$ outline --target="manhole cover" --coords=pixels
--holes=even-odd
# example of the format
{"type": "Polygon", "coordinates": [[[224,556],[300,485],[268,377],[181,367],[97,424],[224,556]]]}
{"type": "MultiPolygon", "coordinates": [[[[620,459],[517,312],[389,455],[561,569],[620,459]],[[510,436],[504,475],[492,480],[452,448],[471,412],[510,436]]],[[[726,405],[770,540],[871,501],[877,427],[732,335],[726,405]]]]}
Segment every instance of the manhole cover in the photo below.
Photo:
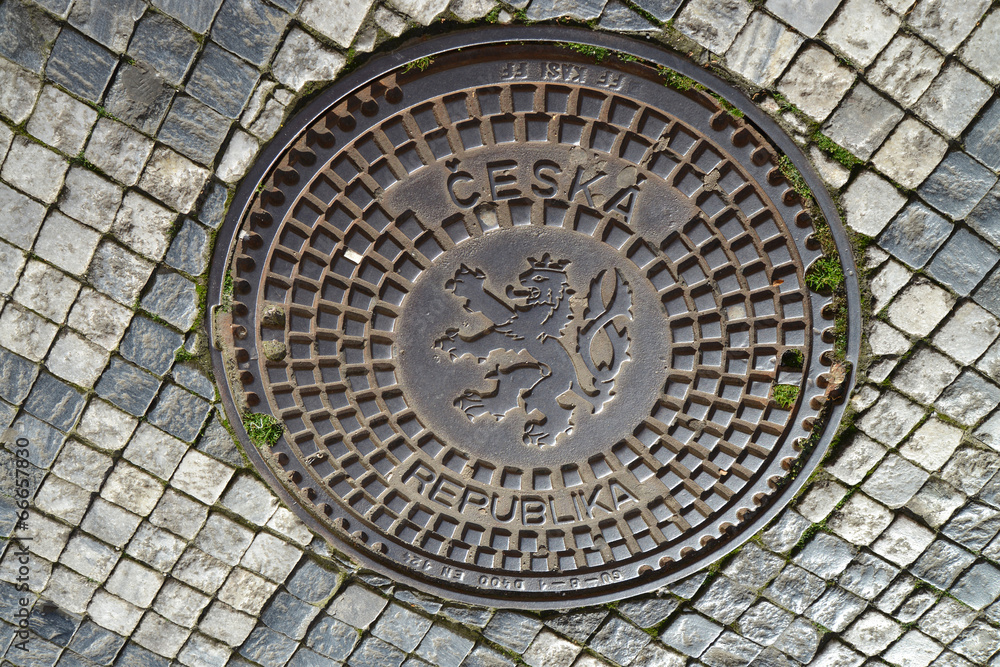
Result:
{"type": "MultiPolygon", "coordinates": [[[[261,159],[233,205],[213,269],[213,303],[219,303],[225,273],[235,282],[230,322],[217,310],[217,373],[239,436],[241,412],[274,415],[285,431],[272,448],[251,451],[262,474],[293,496],[301,515],[367,565],[444,596],[499,606],[549,607],[598,602],[661,586],[711,562],[749,537],[790,498],[820,457],[803,455],[829,380],[832,322],[821,313],[829,299],[808,291],[804,270],[820,256],[811,220],[777,168],[777,151],[754,126],[727,113],[708,92],[666,87],[662,65],[689,73],[735,102],[743,97],[697,69],[646,45],[559,28],[465,34],[415,47],[353,74],[291,121],[261,159]],[[600,62],[554,41],[558,36],[636,56],[600,62]]],[[[810,182],[819,184],[789,139],[752,107],[746,111],[795,160],[810,182]]],[[[842,237],[834,208],[825,214],[842,237]]]]}

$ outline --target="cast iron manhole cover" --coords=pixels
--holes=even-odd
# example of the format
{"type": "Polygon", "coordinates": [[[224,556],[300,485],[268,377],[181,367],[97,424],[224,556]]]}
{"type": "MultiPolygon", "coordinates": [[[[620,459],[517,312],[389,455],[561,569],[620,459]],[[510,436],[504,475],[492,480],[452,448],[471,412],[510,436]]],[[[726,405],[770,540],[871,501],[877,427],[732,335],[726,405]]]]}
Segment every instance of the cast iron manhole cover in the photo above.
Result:
{"type": "MultiPolygon", "coordinates": [[[[241,439],[240,412],[273,414],[285,429],[274,448],[252,454],[263,475],[292,495],[300,514],[366,564],[440,595],[498,606],[544,607],[581,605],[653,589],[707,564],[749,537],[790,498],[820,457],[801,453],[822,405],[831,357],[825,298],[807,289],[804,270],[820,256],[811,220],[777,168],[777,151],[752,123],[732,117],[709,93],[665,86],[662,65],[690,74],[736,103],[746,98],[690,65],[644,44],[562,28],[472,33],[426,43],[357,71],[292,120],[262,157],[233,204],[213,269],[213,303],[219,302],[225,272],[235,281],[231,320],[219,329],[216,373],[241,439]],[[639,57],[599,61],[553,42],[557,39],[599,45],[639,57]],[[787,408],[775,401],[776,385],[797,387],[799,397],[787,408]]],[[[818,186],[797,148],[768,119],[751,107],[745,110],[818,186]]],[[[824,212],[841,237],[834,208],[824,212]]]]}

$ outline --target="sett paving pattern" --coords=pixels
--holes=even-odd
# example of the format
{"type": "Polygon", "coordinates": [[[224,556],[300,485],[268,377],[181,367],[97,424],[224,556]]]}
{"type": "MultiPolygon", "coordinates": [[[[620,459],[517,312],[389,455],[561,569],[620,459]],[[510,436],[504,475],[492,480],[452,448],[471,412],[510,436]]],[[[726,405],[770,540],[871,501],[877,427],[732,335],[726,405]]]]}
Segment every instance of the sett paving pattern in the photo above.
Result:
{"type": "Polygon", "coordinates": [[[0,0],[0,430],[12,428],[0,456],[0,534],[30,539],[30,592],[17,592],[20,550],[12,540],[0,547],[0,652],[6,665],[214,665],[406,667],[764,665],[951,667],[1000,664],[1000,320],[1000,98],[1000,7],[988,0],[634,0],[519,0],[506,5],[487,0],[0,0]],[[476,21],[544,21],[560,17],[669,43],[743,86],[801,142],[840,203],[848,227],[872,241],[857,262],[870,286],[865,366],[851,400],[852,424],[795,504],[721,566],[649,596],[603,607],[537,614],[471,608],[425,597],[358,568],[331,552],[257,479],[223,426],[215,387],[206,369],[203,299],[207,259],[233,187],[299,100],[363,55],[404,34],[476,21]],[[15,531],[17,484],[27,478],[31,505],[27,531],[15,531]],[[32,611],[30,651],[19,650],[15,624],[24,597],[32,611]],[[30,439],[27,462],[17,462],[15,436],[30,439]]]}

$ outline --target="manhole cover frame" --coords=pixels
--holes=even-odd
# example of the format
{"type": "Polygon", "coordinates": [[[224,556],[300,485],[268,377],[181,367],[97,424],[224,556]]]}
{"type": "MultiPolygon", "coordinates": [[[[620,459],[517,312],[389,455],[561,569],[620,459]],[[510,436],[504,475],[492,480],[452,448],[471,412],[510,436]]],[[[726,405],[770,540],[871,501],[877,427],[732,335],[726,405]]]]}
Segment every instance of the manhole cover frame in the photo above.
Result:
{"type": "MultiPolygon", "coordinates": [[[[394,580],[439,597],[493,608],[553,609],[605,603],[655,590],[710,566],[746,542],[783,510],[815,471],[838,428],[847,403],[839,400],[827,406],[822,425],[823,433],[794,478],[772,494],[750,525],[733,538],[718,540],[696,560],[666,576],[630,579],[627,585],[594,595],[583,592],[563,598],[525,599],[507,597],[502,590],[484,587],[471,592],[441,585],[432,578],[416,577],[402,567],[392,567],[368,554],[364,546],[355,545],[332,531],[297,500],[250,440],[234,402],[217,331],[215,310],[222,301],[223,284],[239,240],[237,232],[254,201],[259,186],[268,178],[284,155],[310,126],[339,101],[406,64],[464,48],[515,43],[579,44],[628,55],[668,68],[699,83],[735,106],[761,131],[765,139],[791,159],[803,177],[824,217],[840,254],[847,294],[847,338],[846,359],[849,369],[856,368],[861,341],[860,289],[850,242],[831,196],[799,146],[765,113],[752,103],[744,93],[692,62],[656,46],[625,37],[577,28],[548,26],[477,28],[435,37],[379,57],[331,85],[295,115],[261,151],[248,174],[242,180],[219,232],[213,253],[208,285],[209,335],[214,377],[222,398],[226,416],[249,459],[274,492],[313,531],[366,568],[385,574],[394,580]]],[[[850,396],[855,378],[851,369],[840,395],[850,396]]]]}

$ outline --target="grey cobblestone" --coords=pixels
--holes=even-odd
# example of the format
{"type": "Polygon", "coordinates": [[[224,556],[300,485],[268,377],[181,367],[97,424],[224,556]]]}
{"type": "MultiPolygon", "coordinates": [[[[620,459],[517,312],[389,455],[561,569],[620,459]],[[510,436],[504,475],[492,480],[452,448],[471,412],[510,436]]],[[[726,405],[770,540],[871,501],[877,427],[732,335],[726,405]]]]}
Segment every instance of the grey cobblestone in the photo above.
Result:
{"type": "Polygon", "coordinates": [[[92,102],[99,102],[108,86],[118,60],[112,52],[73,29],[64,28],[56,41],[46,67],[46,76],[70,91],[92,102]]]}
{"type": "MultiPolygon", "coordinates": [[[[837,110],[829,119],[823,127],[823,132],[837,143],[863,159],[869,159],[903,117],[903,111],[864,83],[859,83],[851,91],[837,110]]],[[[866,0],[853,0],[858,3],[866,0]]],[[[874,0],[868,0],[874,5],[874,0]]]]}
{"type": "Polygon", "coordinates": [[[899,33],[890,43],[877,59],[868,73],[868,79],[873,85],[908,107],[913,106],[927,89],[942,67],[944,59],[934,48],[918,38],[905,33],[899,33]]]}
{"type": "Polygon", "coordinates": [[[128,46],[129,53],[137,59],[151,65],[169,84],[176,85],[181,83],[193,60],[198,47],[197,40],[177,22],[165,15],[155,12],[147,12],[137,24],[128,46]]]}
{"type": "Polygon", "coordinates": [[[928,273],[937,280],[964,296],[968,295],[1000,259],[1000,253],[992,246],[965,229],[960,227],[927,268],[928,273]]]}
{"type": "Polygon", "coordinates": [[[136,367],[130,365],[118,357],[112,357],[108,368],[101,377],[96,386],[98,395],[130,413],[136,416],[142,416],[153,400],[160,383],[155,377],[136,367]]]}
{"type": "Polygon", "coordinates": [[[681,612],[664,631],[661,636],[664,643],[689,656],[700,656],[706,649],[723,631],[723,627],[698,614],[690,612],[681,612]]]}
{"type": "Polygon", "coordinates": [[[159,139],[174,148],[182,154],[202,164],[212,165],[229,130],[231,121],[192,97],[178,96],[174,100],[170,110],[159,132],[159,139]]]}
{"type": "Polygon", "coordinates": [[[208,44],[196,64],[187,86],[187,92],[225,116],[237,119],[249,98],[259,74],[247,63],[226,52],[214,44],[208,44]]]}
{"type": "Polygon", "coordinates": [[[917,3],[909,17],[909,23],[919,32],[947,52],[953,51],[973,29],[990,4],[984,0],[976,0],[966,3],[959,7],[932,0],[922,0],[917,3]]]}
{"type": "Polygon", "coordinates": [[[21,123],[28,117],[32,110],[41,88],[41,84],[38,77],[8,60],[0,59],[0,104],[0,113],[9,118],[16,123],[21,123]]]}
{"type": "Polygon", "coordinates": [[[113,178],[126,185],[133,185],[137,182],[145,163],[152,151],[153,142],[126,125],[105,117],[99,119],[90,138],[84,156],[92,163],[113,178]]]}
{"type": "Polygon", "coordinates": [[[21,1],[13,1],[0,8],[0,54],[7,58],[36,73],[41,73],[47,53],[47,46],[56,35],[59,29],[58,25],[43,13],[21,1]]]}
{"type": "Polygon", "coordinates": [[[198,315],[198,299],[196,285],[190,280],[175,272],[161,270],[154,275],[151,286],[142,299],[141,304],[144,309],[163,318],[167,322],[177,327],[183,331],[189,330],[194,323],[198,315]]]}
{"type": "Polygon", "coordinates": [[[183,336],[143,316],[132,318],[130,326],[121,341],[119,352],[124,358],[157,375],[162,376],[169,370],[174,360],[175,352],[183,345],[183,336]]]}

